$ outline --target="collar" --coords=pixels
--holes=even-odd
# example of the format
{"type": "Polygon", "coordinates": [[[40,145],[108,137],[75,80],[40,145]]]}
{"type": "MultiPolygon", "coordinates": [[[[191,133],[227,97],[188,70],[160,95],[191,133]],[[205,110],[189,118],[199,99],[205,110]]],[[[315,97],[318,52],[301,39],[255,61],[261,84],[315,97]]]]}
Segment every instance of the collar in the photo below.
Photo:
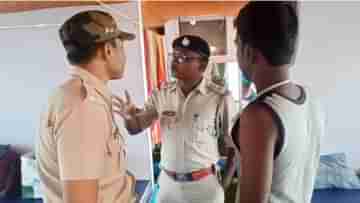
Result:
{"type": "Polygon", "coordinates": [[[104,82],[97,78],[97,77],[86,70],[82,68],[76,66],[71,68],[71,75],[77,77],[78,77],[82,80],[87,84],[95,89],[99,94],[105,98],[106,102],[110,103],[111,105],[112,101],[112,95],[110,90],[106,85],[104,82]]]}
{"type": "Polygon", "coordinates": [[[208,82],[206,77],[203,77],[202,81],[200,83],[196,88],[201,94],[206,95],[208,91],[208,85],[207,87],[208,82]]]}

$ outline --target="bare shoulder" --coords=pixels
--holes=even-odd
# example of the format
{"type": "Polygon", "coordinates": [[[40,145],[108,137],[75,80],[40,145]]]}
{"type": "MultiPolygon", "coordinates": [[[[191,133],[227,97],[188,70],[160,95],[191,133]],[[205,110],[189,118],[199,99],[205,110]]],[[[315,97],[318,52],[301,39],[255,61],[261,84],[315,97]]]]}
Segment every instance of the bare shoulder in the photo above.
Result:
{"type": "Polygon", "coordinates": [[[250,103],[246,108],[244,108],[241,116],[241,120],[255,121],[259,120],[264,119],[264,115],[266,117],[270,116],[269,111],[265,105],[261,103],[255,102],[254,103],[250,103]]]}
{"type": "Polygon", "coordinates": [[[259,103],[255,102],[250,104],[245,108],[240,117],[240,131],[241,137],[245,139],[252,138],[256,139],[263,138],[264,138],[264,136],[272,135],[276,134],[277,130],[276,125],[271,112],[267,106],[261,103],[259,103]]]}

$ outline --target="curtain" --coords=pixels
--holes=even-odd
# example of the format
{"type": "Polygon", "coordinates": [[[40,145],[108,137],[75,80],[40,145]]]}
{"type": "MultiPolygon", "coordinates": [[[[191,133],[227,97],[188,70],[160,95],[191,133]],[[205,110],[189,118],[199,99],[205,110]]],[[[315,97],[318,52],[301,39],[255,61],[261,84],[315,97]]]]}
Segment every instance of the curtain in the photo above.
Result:
{"type": "MultiPolygon", "coordinates": [[[[162,87],[160,86],[167,82],[167,75],[165,59],[165,55],[164,36],[161,35],[151,30],[145,30],[144,33],[145,63],[146,61],[146,77],[148,89],[148,95],[152,95],[153,90],[162,87]]],[[[160,125],[158,121],[152,125],[151,130],[152,144],[161,144],[161,136],[160,125]]]]}

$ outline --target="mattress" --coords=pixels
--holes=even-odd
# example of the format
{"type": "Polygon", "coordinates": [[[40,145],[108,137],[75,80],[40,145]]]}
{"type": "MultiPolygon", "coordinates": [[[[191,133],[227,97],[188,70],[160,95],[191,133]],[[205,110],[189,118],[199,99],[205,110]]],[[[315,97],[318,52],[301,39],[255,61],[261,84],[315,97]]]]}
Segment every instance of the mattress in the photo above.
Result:
{"type": "Polygon", "coordinates": [[[322,189],[320,190],[315,190],[314,195],[313,193],[312,203],[360,203],[360,190],[353,190],[333,189],[322,189]]]}

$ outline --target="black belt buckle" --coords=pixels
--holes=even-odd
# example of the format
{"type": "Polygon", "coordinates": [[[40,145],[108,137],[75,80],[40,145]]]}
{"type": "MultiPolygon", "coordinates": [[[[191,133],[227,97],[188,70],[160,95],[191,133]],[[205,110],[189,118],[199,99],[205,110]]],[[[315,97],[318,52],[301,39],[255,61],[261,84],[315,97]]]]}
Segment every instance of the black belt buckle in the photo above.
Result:
{"type": "Polygon", "coordinates": [[[181,181],[182,182],[186,180],[186,175],[181,173],[176,173],[175,176],[175,180],[177,181],[181,181]]]}
{"type": "Polygon", "coordinates": [[[191,174],[189,177],[189,174],[181,173],[176,173],[175,176],[175,180],[181,182],[191,181],[191,176],[190,178],[191,174]]]}

